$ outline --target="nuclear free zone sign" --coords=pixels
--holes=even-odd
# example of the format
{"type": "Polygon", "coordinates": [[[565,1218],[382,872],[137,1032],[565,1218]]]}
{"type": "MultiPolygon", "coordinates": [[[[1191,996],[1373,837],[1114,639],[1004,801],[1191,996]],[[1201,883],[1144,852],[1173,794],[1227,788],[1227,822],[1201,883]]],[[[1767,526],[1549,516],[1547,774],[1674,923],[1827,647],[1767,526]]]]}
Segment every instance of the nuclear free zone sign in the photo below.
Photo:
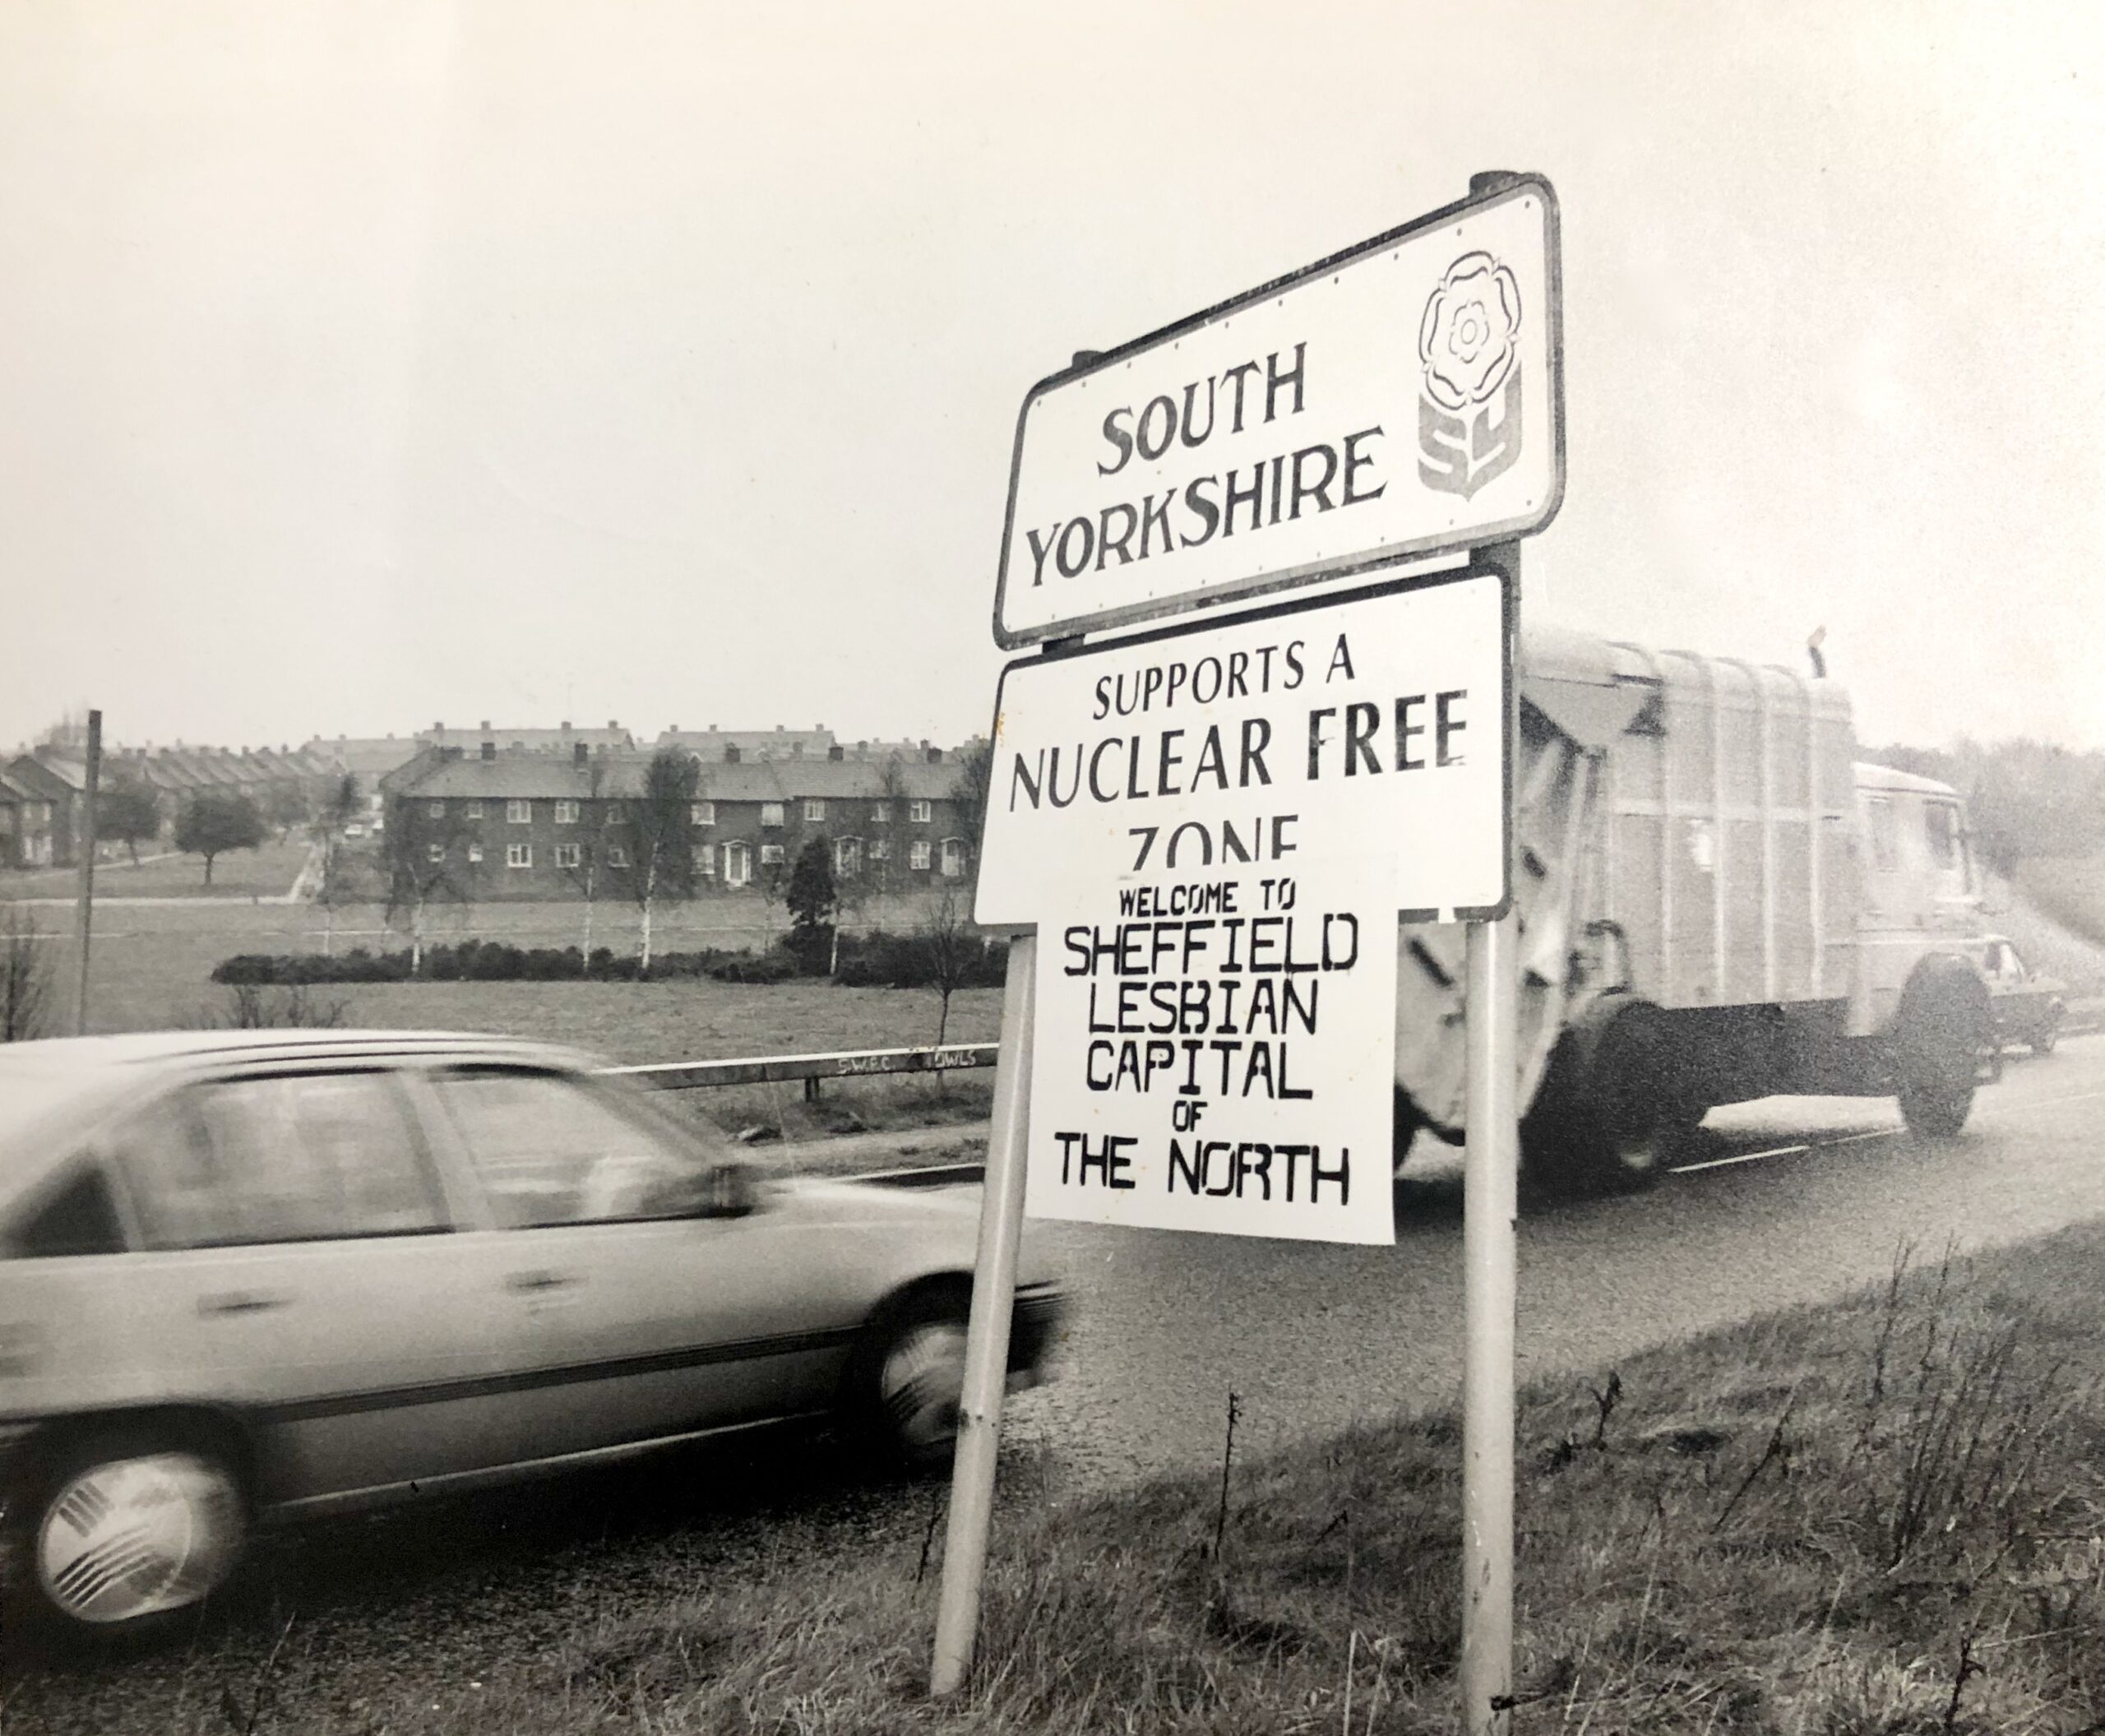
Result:
{"type": "Polygon", "coordinates": [[[1247,868],[1076,885],[1039,935],[1026,1208],[1034,1216],[1137,1226],[1358,1243],[1393,1241],[1391,1133],[1395,942],[1384,862],[1364,857],[1301,865],[1291,874],[1247,868]]]}
{"type": "Polygon", "coordinates": [[[1384,236],[1034,387],[1019,419],[995,615],[995,638],[1009,646],[1177,612],[1207,599],[1309,581],[1364,566],[1515,537],[1541,529],[1557,512],[1564,481],[1557,212],[1549,184],[1533,178],[1384,236]]]}
{"type": "Polygon", "coordinates": [[[1437,583],[1271,609],[1209,628],[1167,631],[1083,652],[1011,663],[999,687],[975,919],[985,925],[1051,925],[1072,903],[1076,885],[1115,885],[1131,877],[1254,870],[1293,874],[1304,861],[1370,854],[1383,860],[1379,899],[1361,914],[1487,914],[1505,905],[1511,632],[1504,582],[1486,572],[1437,583]]]}

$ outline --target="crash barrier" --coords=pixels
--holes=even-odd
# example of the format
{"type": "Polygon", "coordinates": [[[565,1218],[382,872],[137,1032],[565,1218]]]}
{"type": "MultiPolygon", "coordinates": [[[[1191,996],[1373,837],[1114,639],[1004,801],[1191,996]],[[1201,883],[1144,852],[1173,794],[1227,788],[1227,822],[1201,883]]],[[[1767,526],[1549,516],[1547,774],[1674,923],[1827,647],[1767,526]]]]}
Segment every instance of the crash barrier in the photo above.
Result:
{"type": "Polygon", "coordinates": [[[992,1042],[926,1047],[622,1066],[604,1070],[658,1090],[683,1090],[793,1081],[803,1081],[806,1101],[819,1100],[821,1081],[826,1079],[965,1070],[994,1067],[999,1046],[992,1042]]]}

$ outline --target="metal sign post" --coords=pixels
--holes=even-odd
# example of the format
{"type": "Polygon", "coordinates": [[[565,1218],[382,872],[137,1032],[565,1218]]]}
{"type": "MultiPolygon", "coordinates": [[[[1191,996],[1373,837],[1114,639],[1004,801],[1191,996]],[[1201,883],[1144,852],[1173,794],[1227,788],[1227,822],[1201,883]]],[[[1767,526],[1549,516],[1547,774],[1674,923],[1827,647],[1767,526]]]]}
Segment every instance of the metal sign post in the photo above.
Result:
{"type": "Polygon", "coordinates": [[[101,752],[102,715],[98,709],[88,713],[85,779],[81,813],[76,904],[76,959],[77,972],[74,1026],[75,1035],[86,1035],[90,999],[90,954],[92,921],[93,884],[98,823],[97,815],[101,752]]]}
{"type": "Polygon", "coordinates": [[[1467,1736],[1500,1736],[1510,1724],[1514,1570],[1515,1340],[1516,1303],[1516,993],[1513,914],[1470,926],[1467,933],[1468,1073],[1464,1217],[1464,1322],[1463,1546],[1464,1604],[1460,1678],[1467,1736]]]}
{"type": "Polygon", "coordinates": [[[1025,1197],[1035,978],[1035,934],[1014,935],[1008,954],[991,1129],[981,1213],[931,1683],[932,1694],[946,1696],[961,1687],[973,1661],[991,1518],[1011,1326],[1015,1266],[1025,1197]]]}
{"type": "MultiPolygon", "coordinates": [[[[1464,1224],[1464,1285],[1463,1636],[1460,1671],[1465,1736],[1504,1736],[1511,1724],[1514,1567],[1518,1138],[1517,1135],[1518,1008],[1516,917],[1511,902],[1501,916],[1469,925],[1466,938],[1466,1084],[1464,1224]]],[[[1503,573],[1511,604],[1506,625],[1517,653],[1520,545],[1507,542],[1476,552],[1477,561],[1503,573]]],[[[1511,849],[1512,792],[1509,756],[1506,838],[1511,849]]],[[[1507,698],[1515,711],[1508,724],[1517,737],[1517,682],[1507,698]]]]}

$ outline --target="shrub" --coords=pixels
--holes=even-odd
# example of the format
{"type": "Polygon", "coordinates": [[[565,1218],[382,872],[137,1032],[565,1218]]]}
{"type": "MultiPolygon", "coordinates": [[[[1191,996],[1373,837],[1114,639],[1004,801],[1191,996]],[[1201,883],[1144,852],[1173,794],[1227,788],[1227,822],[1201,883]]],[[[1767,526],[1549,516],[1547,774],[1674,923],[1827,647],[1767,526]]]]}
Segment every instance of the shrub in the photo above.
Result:
{"type": "MultiPolygon", "coordinates": [[[[933,942],[923,934],[895,935],[880,929],[860,937],[843,938],[835,981],[842,985],[921,988],[935,987],[939,972],[933,942]]],[[[1000,987],[1005,979],[1007,943],[974,937],[960,940],[963,969],[957,987],[1000,987]]]]}

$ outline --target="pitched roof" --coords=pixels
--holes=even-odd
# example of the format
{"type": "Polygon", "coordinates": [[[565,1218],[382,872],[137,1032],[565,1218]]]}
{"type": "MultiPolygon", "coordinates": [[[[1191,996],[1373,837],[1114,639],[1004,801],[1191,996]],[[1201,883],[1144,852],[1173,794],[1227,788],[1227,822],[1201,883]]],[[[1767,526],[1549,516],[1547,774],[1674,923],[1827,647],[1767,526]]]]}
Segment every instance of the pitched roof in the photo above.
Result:
{"type": "Polygon", "coordinates": [[[416,737],[390,737],[356,738],[340,736],[332,739],[317,737],[304,743],[302,751],[315,757],[325,768],[369,778],[391,771],[414,758],[423,745],[416,737]]]}
{"type": "Polygon", "coordinates": [[[834,734],[821,725],[808,731],[789,730],[778,727],[771,730],[720,730],[713,726],[700,732],[673,728],[661,733],[654,744],[656,748],[678,748],[695,754],[706,763],[724,761],[726,748],[736,746],[743,759],[775,760],[826,760],[836,742],[834,734]]]}
{"type": "Polygon", "coordinates": [[[574,729],[567,722],[555,727],[493,727],[485,721],[472,729],[437,724],[428,730],[418,732],[416,740],[422,745],[441,748],[462,747],[472,756],[485,741],[496,743],[501,752],[515,748],[526,752],[571,752],[579,742],[595,749],[627,751],[636,745],[632,733],[612,721],[604,729],[574,729]]]}

